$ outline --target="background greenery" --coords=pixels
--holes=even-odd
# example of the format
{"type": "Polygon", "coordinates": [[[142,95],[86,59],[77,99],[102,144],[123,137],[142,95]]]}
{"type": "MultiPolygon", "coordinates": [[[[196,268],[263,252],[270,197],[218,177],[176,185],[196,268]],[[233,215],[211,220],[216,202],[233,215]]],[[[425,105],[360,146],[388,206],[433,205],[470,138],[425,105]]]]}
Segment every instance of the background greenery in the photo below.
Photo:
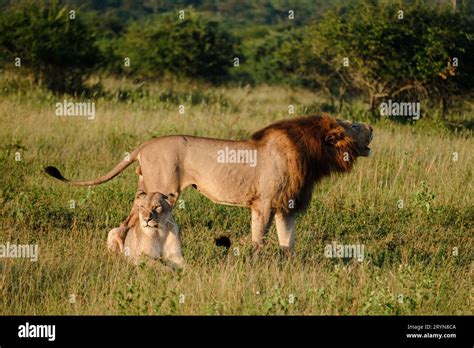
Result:
{"type": "Polygon", "coordinates": [[[378,1],[372,0],[350,1],[217,1],[59,1],[51,0],[10,2],[3,0],[0,4],[0,62],[5,70],[29,72],[37,82],[58,93],[65,92],[86,95],[100,91],[100,80],[93,86],[83,83],[91,74],[133,78],[136,82],[190,79],[230,85],[261,84],[304,86],[323,93],[333,108],[340,108],[345,101],[361,99],[367,103],[374,117],[378,117],[378,105],[386,99],[424,102],[431,109],[422,116],[448,118],[450,111],[465,108],[467,99],[472,101],[474,78],[473,54],[474,50],[474,6],[468,1],[457,1],[455,10],[451,1],[378,1]],[[16,57],[22,58],[22,70],[14,66],[16,57]]]}
{"type": "Polygon", "coordinates": [[[474,221],[472,111],[472,2],[459,1],[455,14],[447,1],[258,1],[213,1],[120,1],[14,2],[0,1],[0,243],[38,243],[40,251],[38,263],[23,259],[0,259],[0,314],[295,314],[472,314],[472,260],[474,221]],[[296,257],[289,259],[279,254],[274,226],[268,236],[268,246],[258,259],[251,256],[250,213],[247,209],[214,204],[191,189],[184,192],[174,213],[182,232],[186,268],[182,273],[127,264],[121,257],[106,252],[106,234],[129,214],[137,180],[131,168],[108,184],[89,189],[66,187],[42,174],[42,167],[54,164],[72,178],[95,178],[109,169],[132,149],[152,137],[178,133],[240,140],[278,119],[330,111],[335,117],[368,122],[374,126],[373,157],[360,159],[351,174],[327,178],[317,186],[308,212],[296,218],[296,257]],[[416,122],[380,117],[373,106],[386,99],[421,101],[422,119],[416,122]],[[55,116],[55,104],[64,100],[96,102],[96,118],[55,116]],[[365,261],[324,258],[324,246],[333,243],[365,245],[365,261]],[[214,239],[225,234],[233,241],[229,250],[215,245],[214,239]],[[452,70],[447,61],[458,55],[461,66],[452,70]],[[350,69],[343,69],[342,58],[350,57],[350,69]],[[405,18],[401,23],[396,16],[398,8],[403,9],[405,18]],[[288,20],[288,9],[295,9],[295,21],[288,20]],[[13,66],[16,57],[21,55],[22,67],[13,66]],[[130,57],[131,67],[124,67],[124,57],[130,57]],[[185,20],[177,18],[181,9],[185,9],[185,20]],[[288,105],[296,107],[295,115],[289,114],[288,105]],[[71,8],[76,10],[76,19],[69,18],[71,8]],[[396,93],[407,84],[416,87],[396,93]],[[185,105],[185,115],[179,113],[179,105],[185,105]],[[233,58],[240,57],[240,65],[235,67],[233,58]]]}

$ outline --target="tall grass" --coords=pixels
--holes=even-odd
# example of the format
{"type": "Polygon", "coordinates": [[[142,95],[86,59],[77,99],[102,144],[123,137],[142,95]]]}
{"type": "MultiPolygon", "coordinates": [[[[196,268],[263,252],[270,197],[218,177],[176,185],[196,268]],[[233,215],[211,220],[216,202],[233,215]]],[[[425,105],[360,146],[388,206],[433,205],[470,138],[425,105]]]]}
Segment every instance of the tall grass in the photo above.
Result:
{"type": "MultiPolygon", "coordinates": [[[[124,82],[105,81],[107,95],[96,96],[96,118],[55,116],[55,103],[64,100],[31,87],[3,88],[0,103],[0,136],[1,204],[0,243],[39,244],[39,262],[9,258],[0,258],[0,314],[391,314],[472,314],[472,260],[474,211],[472,178],[474,147],[471,135],[458,136],[422,120],[413,126],[384,121],[374,124],[373,157],[360,159],[351,174],[330,176],[317,186],[309,210],[296,219],[296,256],[289,259],[279,253],[274,226],[268,234],[268,245],[258,259],[251,256],[250,213],[247,209],[217,205],[192,190],[185,191],[174,213],[183,234],[183,252],[188,265],[183,272],[130,265],[119,256],[107,253],[105,245],[107,233],[128,215],[137,181],[131,169],[109,183],[90,189],[67,187],[45,176],[42,167],[55,164],[70,178],[93,178],[103,174],[139,144],[151,137],[176,133],[240,139],[278,119],[288,118],[288,104],[296,105],[296,114],[315,108],[323,100],[308,91],[275,87],[216,88],[187,85],[154,85],[137,88],[124,82]],[[324,258],[324,246],[333,243],[365,245],[364,261],[324,258]],[[223,234],[233,241],[230,250],[215,245],[214,238],[223,234]],[[179,105],[185,105],[185,114],[179,114],[179,105]],[[70,200],[75,201],[75,209],[70,208],[70,200]],[[18,151],[21,161],[14,160],[18,151]]],[[[362,117],[357,105],[348,105],[338,117],[351,119],[362,117]]]]}

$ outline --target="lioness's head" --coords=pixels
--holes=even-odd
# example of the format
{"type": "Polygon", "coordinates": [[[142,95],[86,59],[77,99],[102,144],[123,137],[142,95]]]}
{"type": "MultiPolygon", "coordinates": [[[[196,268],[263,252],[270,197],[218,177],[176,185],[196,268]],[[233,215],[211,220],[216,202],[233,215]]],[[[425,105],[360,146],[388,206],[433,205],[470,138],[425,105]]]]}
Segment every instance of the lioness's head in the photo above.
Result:
{"type": "Polygon", "coordinates": [[[136,196],[138,204],[138,212],[140,224],[144,231],[157,229],[160,224],[165,224],[169,220],[169,216],[178,196],[175,194],[171,194],[165,195],[159,192],[155,192],[147,193],[143,191],[139,191],[136,196]]]}
{"type": "Polygon", "coordinates": [[[160,257],[174,268],[182,268],[184,264],[184,260],[181,251],[181,242],[179,234],[179,229],[171,213],[172,209],[175,204],[178,197],[178,193],[171,193],[167,195],[157,192],[146,193],[143,191],[139,191],[136,196],[137,200],[139,220],[140,227],[143,234],[151,238],[152,242],[145,246],[146,242],[142,245],[153,258],[160,257]]]}
{"type": "Polygon", "coordinates": [[[371,150],[368,146],[373,138],[373,131],[372,127],[368,124],[363,123],[359,123],[346,120],[337,120],[338,123],[343,127],[346,134],[351,137],[355,144],[357,149],[358,155],[366,157],[370,155],[371,150]]]}

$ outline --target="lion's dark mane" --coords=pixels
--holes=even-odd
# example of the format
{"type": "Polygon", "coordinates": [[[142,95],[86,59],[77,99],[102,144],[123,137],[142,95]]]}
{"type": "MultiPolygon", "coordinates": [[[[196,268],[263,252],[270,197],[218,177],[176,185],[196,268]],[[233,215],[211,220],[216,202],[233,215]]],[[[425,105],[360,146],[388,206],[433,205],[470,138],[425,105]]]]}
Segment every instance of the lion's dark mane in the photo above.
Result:
{"type": "Polygon", "coordinates": [[[252,135],[252,140],[261,144],[276,136],[280,139],[277,146],[285,153],[288,161],[288,181],[283,189],[278,192],[272,202],[272,207],[277,211],[282,211],[286,213],[305,211],[311,199],[314,184],[334,172],[349,172],[357,156],[357,151],[353,139],[344,133],[344,128],[334,119],[327,115],[317,116],[305,117],[281,121],[268,126],[258,131],[252,135]],[[289,203],[292,199],[294,203],[294,209],[289,203]]]}

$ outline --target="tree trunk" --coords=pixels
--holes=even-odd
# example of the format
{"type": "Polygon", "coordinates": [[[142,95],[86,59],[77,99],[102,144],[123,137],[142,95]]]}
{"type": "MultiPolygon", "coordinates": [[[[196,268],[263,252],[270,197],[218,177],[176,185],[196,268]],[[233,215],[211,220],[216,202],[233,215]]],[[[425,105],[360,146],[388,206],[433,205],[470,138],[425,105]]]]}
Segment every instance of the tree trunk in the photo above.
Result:
{"type": "Polygon", "coordinates": [[[443,119],[446,119],[446,117],[448,109],[448,101],[446,97],[444,96],[443,95],[441,102],[442,100],[442,115],[443,119]]]}
{"type": "Polygon", "coordinates": [[[375,93],[369,92],[369,96],[370,110],[371,114],[377,119],[381,118],[380,117],[379,113],[377,113],[376,102],[376,98],[374,94],[375,93]]]}

